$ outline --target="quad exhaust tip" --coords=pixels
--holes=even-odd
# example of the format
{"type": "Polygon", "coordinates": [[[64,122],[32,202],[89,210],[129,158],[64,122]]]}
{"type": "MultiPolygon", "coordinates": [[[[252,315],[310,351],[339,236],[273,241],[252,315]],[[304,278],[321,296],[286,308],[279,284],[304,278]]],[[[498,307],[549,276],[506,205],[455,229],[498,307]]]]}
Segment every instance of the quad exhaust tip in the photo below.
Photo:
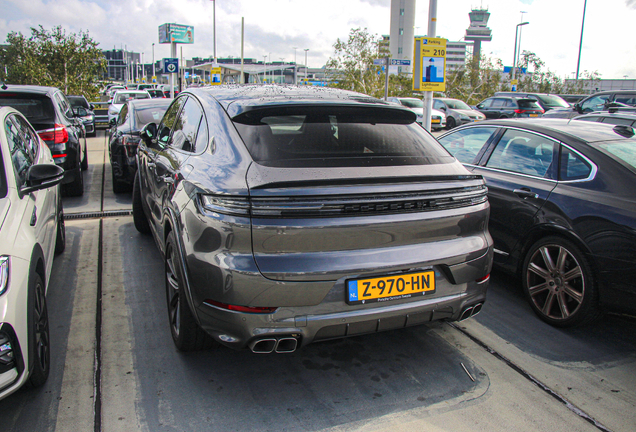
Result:
{"type": "Polygon", "coordinates": [[[471,306],[467,307],[462,313],[458,321],[462,321],[476,315],[481,311],[483,304],[484,303],[478,303],[478,304],[471,306]]]}
{"type": "Polygon", "coordinates": [[[275,352],[278,353],[292,353],[297,349],[298,341],[296,337],[282,337],[278,338],[268,338],[258,339],[250,342],[249,347],[253,353],[263,354],[267,354],[275,352]]]}

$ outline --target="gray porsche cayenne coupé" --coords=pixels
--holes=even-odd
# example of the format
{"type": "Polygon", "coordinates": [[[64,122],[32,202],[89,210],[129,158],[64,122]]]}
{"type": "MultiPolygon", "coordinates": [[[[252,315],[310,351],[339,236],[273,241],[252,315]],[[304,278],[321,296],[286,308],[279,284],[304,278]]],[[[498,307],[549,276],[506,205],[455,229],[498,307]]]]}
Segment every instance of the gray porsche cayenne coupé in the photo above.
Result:
{"type": "Polygon", "coordinates": [[[138,152],[138,170],[133,189],[133,218],[138,231],[152,234],[165,259],[166,296],[171,333],[178,349],[186,351],[205,348],[216,342],[235,348],[249,347],[254,353],[290,352],[311,342],[413,326],[437,320],[461,320],[478,313],[485,299],[493,255],[492,240],[488,232],[489,203],[483,177],[471,174],[417,123],[413,111],[362,94],[334,89],[261,85],[234,86],[189,89],[176,97],[159,124],[151,123],[144,128],[138,152]]]}

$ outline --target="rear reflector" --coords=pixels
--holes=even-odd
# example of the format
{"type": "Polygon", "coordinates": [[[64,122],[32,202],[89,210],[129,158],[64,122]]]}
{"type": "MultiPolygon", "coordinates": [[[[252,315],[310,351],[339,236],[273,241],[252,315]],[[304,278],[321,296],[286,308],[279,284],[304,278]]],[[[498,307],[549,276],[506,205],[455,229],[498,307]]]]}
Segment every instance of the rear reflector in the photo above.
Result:
{"type": "Polygon", "coordinates": [[[247,313],[252,313],[269,314],[274,312],[279,308],[275,307],[251,307],[235,305],[231,305],[215,301],[209,299],[205,299],[204,303],[224,309],[240,312],[247,313]]]}
{"type": "Polygon", "coordinates": [[[476,280],[477,283],[483,283],[489,280],[490,276],[490,274],[487,274],[487,275],[483,277],[476,280]]]}

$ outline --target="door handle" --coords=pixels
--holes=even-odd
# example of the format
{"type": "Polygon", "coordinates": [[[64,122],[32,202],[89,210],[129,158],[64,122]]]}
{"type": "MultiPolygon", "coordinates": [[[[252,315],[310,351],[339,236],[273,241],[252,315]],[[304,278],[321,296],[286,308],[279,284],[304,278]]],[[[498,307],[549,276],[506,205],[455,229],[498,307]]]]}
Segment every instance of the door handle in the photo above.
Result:
{"type": "Polygon", "coordinates": [[[535,198],[535,199],[539,198],[539,195],[526,188],[521,188],[523,189],[514,189],[513,192],[515,194],[521,198],[535,198]]]}

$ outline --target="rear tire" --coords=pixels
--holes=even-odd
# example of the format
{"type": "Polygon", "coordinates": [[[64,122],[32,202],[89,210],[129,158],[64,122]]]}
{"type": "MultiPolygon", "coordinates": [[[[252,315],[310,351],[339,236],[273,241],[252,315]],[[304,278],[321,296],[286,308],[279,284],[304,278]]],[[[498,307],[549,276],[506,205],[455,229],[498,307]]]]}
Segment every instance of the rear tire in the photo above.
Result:
{"type": "Polygon", "coordinates": [[[601,316],[598,303],[598,291],[589,262],[577,246],[573,243],[563,238],[555,236],[548,236],[534,243],[528,251],[524,260],[522,270],[522,286],[527,299],[536,314],[544,321],[556,327],[571,327],[591,322],[601,316]]]}
{"type": "Polygon", "coordinates": [[[137,231],[143,234],[149,234],[151,233],[149,222],[144,210],[143,205],[141,194],[140,186],[140,182],[139,171],[135,175],[133,187],[132,200],[133,219],[135,227],[137,231]]]}
{"type": "Polygon", "coordinates": [[[77,170],[77,175],[73,182],[66,185],[65,184],[66,194],[69,196],[77,197],[82,196],[84,192],[83,173],[80,165],[80,169],[77,170]]]}
{"type": "Polygon", "coordinates": [[[31,328],[32,330],[29,335],[30,352],[34,357],[28,361],[33,364],[30,372],[29,385],[33,387],[40,387],[47,381],[50,369],[50,348],[49,325],[44,283],[40,275],[35,272],[33,283],[33,300],[29,316],[32,321],[31,328]]]}
{"type": "Polygon", "coordinates": [[[170,232],[167,238],[165,248],[165,276],[167,307],[171,334],[174,343],[178,350],[186,352],[193,351],[197,351],[210,348],[214,345],[213,339],[202,329],[198,325],[190,309],[184,290],[185,286],[175,239],[174,232],[170,232]]]}
{"type": "Polygon", "coordinates": [[[447,117],[447,119],[446,126],[448,130],[452,129],[456,127],[456,123],[454,118],[452,117],[447,117]]]}
{"type": "Polygon", "coordinates": [[[116,195],[117,194],[128,192],[130,191],[130,188],[128,184],[119,180],[115,175],[113,171],[112,174],[113,191],[116,195]]]}
{"type": "Polygon", "coordinates": [[[87,170],[89,166],[88,161],[87,150],[87,146],[85,146],[84,152],[84,156],[81,163],[81,169],[82,171],[86,171],[87,170]]]}

